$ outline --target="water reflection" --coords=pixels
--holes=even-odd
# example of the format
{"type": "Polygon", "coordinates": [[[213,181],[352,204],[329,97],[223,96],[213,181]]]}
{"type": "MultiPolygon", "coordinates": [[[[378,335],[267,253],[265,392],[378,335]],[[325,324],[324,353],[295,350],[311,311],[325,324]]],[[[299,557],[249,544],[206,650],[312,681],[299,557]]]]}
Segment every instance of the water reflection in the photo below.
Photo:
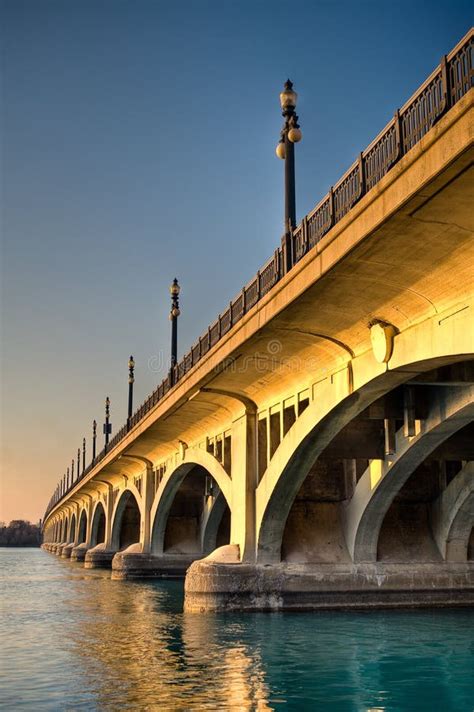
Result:
{"type": "Polygon", "coordinates": [[[34,551],[6,555],[0,551],[4,612],[1,631],[5,652],[1,709],[61,710],[66,709],[103,710],[348,710],[461,710],[474,708],[472,625],[474,617],[472,611],[218,615],[182,614],[182,584],[178,582],[144,583],[110,581],[108,572],[84,569],[79,565],[34,551]]]}

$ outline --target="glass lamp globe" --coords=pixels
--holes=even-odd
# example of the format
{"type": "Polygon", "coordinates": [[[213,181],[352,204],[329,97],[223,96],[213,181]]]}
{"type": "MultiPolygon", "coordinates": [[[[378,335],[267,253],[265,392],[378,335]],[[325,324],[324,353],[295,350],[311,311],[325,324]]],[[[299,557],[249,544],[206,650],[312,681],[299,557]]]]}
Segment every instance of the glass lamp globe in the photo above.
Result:
{"type": "Polygon", "coordinates": [[[297,93],[293,89],[293,83],[288,79],[284,86],[284,90],[280,94],[280,100],[281,108],[284,109],[290,107],[295,108],[297,101],[297,93]]]}
{"type": "Polygon", "coordinates": [[[176,278],[173,281],[172,285],[170,287],[170,294],[173,296],[178,296],[180,292],[180,287],[176,278]]]}
{"type": "Polygon", "coordinates": [[[285,144],[282,142],[277,143],[276,152],[277,157],[283,160],[286,156],[286,153],[285,144]]]}
{"type": "Polygon", "coordinates": [[[288,134],[288,138],[292,143],[296,143],[302,140],[302,133],[300,128],[298,128],[294,127],[289,130],[288,134]]]}

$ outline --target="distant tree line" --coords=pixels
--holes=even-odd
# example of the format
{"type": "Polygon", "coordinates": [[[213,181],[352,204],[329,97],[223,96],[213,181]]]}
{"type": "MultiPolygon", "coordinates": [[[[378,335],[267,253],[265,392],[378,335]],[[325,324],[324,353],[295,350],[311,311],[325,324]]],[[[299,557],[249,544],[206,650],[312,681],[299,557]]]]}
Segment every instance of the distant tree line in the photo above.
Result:
{"type": "Polygon", "coordinates": [[[42,542],[41,528],[39,524],[32,524],[28,521],[22,520],[12,520],[8,526],[4,522],[0,522],[0,547],[39,547],[42,542]]]}

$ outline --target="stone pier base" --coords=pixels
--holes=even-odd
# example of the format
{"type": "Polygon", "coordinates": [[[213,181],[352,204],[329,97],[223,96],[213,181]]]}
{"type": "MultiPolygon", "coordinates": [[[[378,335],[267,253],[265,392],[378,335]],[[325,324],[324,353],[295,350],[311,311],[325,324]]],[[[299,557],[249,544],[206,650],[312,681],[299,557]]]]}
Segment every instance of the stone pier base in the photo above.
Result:
{"type": "Polygon", "coordinates": [[[62,548],[61,557],[62,558],[70,558],[74,545],[75,544],[71,543],[66,545],[62,548]]]}
{"type": "Polygon", "coordinates": [[[66,543],[59,543],[61,544],[57,544],[55,552],[56,556],[61,557],[63,549],[69,544],[66,543]]]}
{"type": "Polygon", "coordinates": [[[269,566],[221,563],[205,560],[193,562],[187,573],[185,581],[185,610],[191,612],[234,610],[292,610],[388,608],[409,607],[474,606],[474,563],[406,564],[329,564],[315,565],[278,564],[269,566]]]}
{"type": "Polygon", "coordinates": [[[80,562],[84,562],[86,554],[89,548],[85,543],[82,543],[72,549],[70,559],[71,557],[71,561],[80,562]]]}
{"type": "Polygon", "coordinates": [[[156,556],[149,554],[139,553],[135,551],[124,550],[115,554],[112,563],[112,579],[117,580],[128,580],[148,578],[184,578],[186,571],[191,564],[198,557],[190,555],[168,555],[156,556]]]}
{"type": "Polygon", "coordinates": [[[114,550],[108,550],[105,548],[105,544],[102,543],[88,550],[85,555],[84,562],[84,568],[88,569],[103,568],[111,568],[112,560],[116,553],[114,550]]]}

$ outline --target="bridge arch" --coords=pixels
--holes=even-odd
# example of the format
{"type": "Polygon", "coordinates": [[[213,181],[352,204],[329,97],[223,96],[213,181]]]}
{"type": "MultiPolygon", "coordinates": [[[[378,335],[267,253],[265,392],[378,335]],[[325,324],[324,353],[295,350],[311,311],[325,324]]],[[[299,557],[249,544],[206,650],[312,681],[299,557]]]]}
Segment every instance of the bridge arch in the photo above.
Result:
{"type": "Polygon", "coordinates": [[[70,526],[68,534],[68,543],[73,543],[75,539],[76,533],[76,514],[72,512],[70,526]]]}
{"type": "Polygon", "coordinates": [[[92,548],[101,543],[105,542],[106,532],[106,515],[104,507],[101,501],[97,501],[93,510],[91,524],[91,532],[90,536],[91,542],[91,548],[92,548]]]}
{"type": "Polygon", "coordinates": [[[402,355],[412,356],[418,353],[421,358],[417,361],[399,359],[392,371],[381,369],[374,361],[365,378],[358,377],[360,384],[356,390],[350,392],[352,379],[348,377],[348,386],[344,395],[327,380],[319,389],[318,398],[313,401],[296,421],[280,443],[257,488],[256,499],[257,558],[260,563],[274,563],[280,561],[284,529],[293,503],[311,468],[326,448],[341,430],[372,403],[412,378],[417,374],[464,360],[469,349],[464,350],[466,335],[460,332],[459,344],[450,343],[445,344],[439,331],[434,333],[427,325],[399,335],[402,355]]]}
{"type": "Polygon", "coordinates": [[[231,504],[231,480],[224,468],[214,456],[198,448],[188,448],[181,463],[164,477],[157,491],[151,511],[151,547],[153,555],[161,555],[167,550],[176,550],[176,553],[201,553],[219,541],[219,527],[230,518],[231,504]],[[189,489],[186,497],[188,509],[183,509],[184,501],[180,503],[180,491],[184,486],[189,489]],[[209,493],[206,497],[206,487],[210,486],[209,493]],[[178,544],[178,538],[185,540],[178,544]]]}
{"type": "Polygon", "coordinates": [[[474,461],[467,461],[461,470],[451,482],[433,505],[432,524],[434,536],[443,559],[450,561],[464,561],[471,556],[474,552],[469,551],[469,542],[474,525],[474,461]]]}
{"type": "Polygon", "coordinates": [[[135,543],[139,543],[140,539],[140,530],[142,513],[139,503],[141,498],[137,489],[132,486],[128,486],[120,495],[115,507],[112,519],[112,532],[111,543],[114,550],[120,551],[135,543]]]}
{"type": "Polygon", "coordinates": [[[68,543],[69,541],[68,536],[69,538],[69,520],[67,515],[66,515],[63,521],[62,536],[61,542],[64,543],[68,543]]]}
{"type": "Polygon", "coordinates": [[[393,458],[385,462],[375,478],[370,467],[365,472],[358,483],[350,503],[347,508],[345,519],[346,540],[354,562],[372,562],[377,560],[377,550],[381,528],[388,511],[395,497],[412,474],[437,447],[472,420],[474,413],[474,388],[459,388],[437,389],[436,400],[431,409],[426,420],[422,421],[420,431],[416,436],[403,438],[393,458]]]}
{"type": "Polygon", "coordinates": [[[78,544],[86,543],[87,531],[87,514],[85,509],[83,508],[80,514],[78,528],[78,536],[77,540],[78,544]]]}

